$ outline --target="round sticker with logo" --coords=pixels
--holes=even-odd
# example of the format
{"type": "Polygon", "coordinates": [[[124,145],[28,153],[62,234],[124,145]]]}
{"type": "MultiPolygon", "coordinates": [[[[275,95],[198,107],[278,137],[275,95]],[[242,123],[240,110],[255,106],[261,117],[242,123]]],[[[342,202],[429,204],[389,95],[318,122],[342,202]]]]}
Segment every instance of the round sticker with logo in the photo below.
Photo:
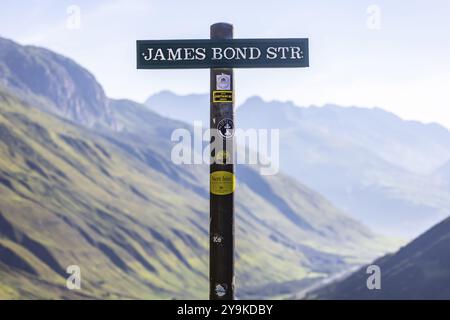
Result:
{"type": "Polygon", "coordinates": [[[219,121],[217,128],[219,133],[223,138],[228,139],[233,137],[234,133],[234,124],[232,120],[228,118],[226,118],[219,121]]]}

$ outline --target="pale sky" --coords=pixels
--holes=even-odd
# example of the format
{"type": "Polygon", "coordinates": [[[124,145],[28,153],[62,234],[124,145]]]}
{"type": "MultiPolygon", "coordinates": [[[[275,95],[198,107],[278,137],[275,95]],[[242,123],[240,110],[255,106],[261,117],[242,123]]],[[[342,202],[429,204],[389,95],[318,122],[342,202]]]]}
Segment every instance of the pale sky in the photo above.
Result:
{"type": "Polygon", "coordinates": [[[170,90],[180,94],[205,93],[209,91],[209,70],[136,70],[135,39],[185,39],[208,38],[210,24],[223,21],[234,24],[236,38],[259,38],[308,37],[310,41],[310,68],[294,69],[262,69],[236,70],[235,77],[238,104],[253,95],[259,95],[268,100],[290,100],[302,106],[330,103],[368,107],[378,106],[404,118],[429,122],[434,121],[450,127],[450,0],[391,1],[367,1],[363,0],[343,1],[260,1],[229,0],[223,1],[176,1],[130,0],[90,1],[33,0],[11,1],[0,0],[0,36],[12,39],[20,43],[43,46],[72,58],[92,72],[103,86],[108,96],[115,98],[128,98],[142,102],[150,95],[163,90],[170,90]],[[79,29],[67,28],[73,23],[78,8],[80,10],[79,29]]]}

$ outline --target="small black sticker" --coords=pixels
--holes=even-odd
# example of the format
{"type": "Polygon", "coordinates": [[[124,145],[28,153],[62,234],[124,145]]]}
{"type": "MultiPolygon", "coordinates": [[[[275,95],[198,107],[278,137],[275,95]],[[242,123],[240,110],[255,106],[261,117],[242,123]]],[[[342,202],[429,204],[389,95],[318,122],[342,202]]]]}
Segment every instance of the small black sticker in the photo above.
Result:
{"type": "Polygon", "coordinates": [[[229,90],[220,90],[218,91],[213,91],[213,103],[232,103],[233,101],[233,91],[229,90]]]}

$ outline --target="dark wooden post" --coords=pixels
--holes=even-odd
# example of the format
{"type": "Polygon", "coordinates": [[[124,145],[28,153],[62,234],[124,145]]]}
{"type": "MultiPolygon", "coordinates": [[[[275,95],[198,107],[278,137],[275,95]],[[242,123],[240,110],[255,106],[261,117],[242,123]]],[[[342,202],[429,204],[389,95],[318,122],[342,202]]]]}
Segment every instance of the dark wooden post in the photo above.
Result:
{"type": "MultiPolygon", "coordinates": [[[[210,300],[234,300],[234,188],[235,184],[234,169],[234,83],[232,68],[211,68],[210,75],[210,115],[211,143],[216,139],[222,139],[223,150],[212,150],[212,157],[213,161],[210,167],[210,300]]],[[[226,23],[217,23],[212,25],[210,31],[211,39],[233,39],[233,25],[226,23]]]]}

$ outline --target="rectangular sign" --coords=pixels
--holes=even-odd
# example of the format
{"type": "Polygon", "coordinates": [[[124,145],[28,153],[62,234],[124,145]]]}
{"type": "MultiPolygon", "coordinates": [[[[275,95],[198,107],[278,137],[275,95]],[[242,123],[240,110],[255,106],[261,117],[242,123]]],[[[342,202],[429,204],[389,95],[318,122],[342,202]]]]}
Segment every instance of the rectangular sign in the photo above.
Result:
{"type": "Polygon", "coordinates": [[[229,90],[222,90],[218,91],[213,91],[213,102],[216,103],[228,103],[233,102],[233,92],[229,90]]]}
{"type": "Polygon", "coordinates": [[[195,68],[276,68],[309,67],[308,39],[304,38],[288,38],[284,39],[254,39],[200,40],[137,40],[137,69],[172,69],[195,68]]]}

